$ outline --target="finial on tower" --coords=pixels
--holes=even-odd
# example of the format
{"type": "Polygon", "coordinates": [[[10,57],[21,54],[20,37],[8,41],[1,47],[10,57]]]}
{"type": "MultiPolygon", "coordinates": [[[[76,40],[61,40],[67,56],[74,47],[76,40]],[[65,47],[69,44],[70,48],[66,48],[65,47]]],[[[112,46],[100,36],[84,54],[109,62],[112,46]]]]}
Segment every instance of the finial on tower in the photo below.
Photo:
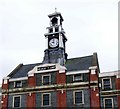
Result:
{"type": "Polygon", "coordinates": [[[55,12],[57,12],[57,8],[55,6],[55,12]]]}

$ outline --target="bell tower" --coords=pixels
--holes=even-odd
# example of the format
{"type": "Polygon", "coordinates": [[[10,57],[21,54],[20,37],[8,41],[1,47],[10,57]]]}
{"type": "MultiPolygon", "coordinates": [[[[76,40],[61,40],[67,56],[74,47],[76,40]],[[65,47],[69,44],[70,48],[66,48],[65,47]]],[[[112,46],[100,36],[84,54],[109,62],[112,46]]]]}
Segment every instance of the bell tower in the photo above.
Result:
{"type": "Polygon", "coordinates": [[[59,64],[64,66],[65,62],[67,58],[66,48],[65,44],[67,40],[66,35],[65,37],[65,32],[62,26],[62,24],[64,20],[60,12],[56,12],[56,11],[53,13],[48,15],[48,16],[50,20],[50,26],[45,29],[47,29],[47,33],[44,34],[45,38],[46,38],[47,48],[44,52],[44,56],[43,63],[59,63],[59,64]]]}

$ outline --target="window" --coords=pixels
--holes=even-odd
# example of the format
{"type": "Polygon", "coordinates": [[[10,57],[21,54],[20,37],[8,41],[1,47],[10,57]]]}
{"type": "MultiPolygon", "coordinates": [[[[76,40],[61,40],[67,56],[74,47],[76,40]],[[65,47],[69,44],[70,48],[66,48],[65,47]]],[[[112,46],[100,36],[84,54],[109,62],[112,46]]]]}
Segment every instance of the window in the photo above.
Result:
{"type": "Polygon", "coordinates": [[[16,108],[20,108],[21,106],[21,96],[14,96],[13,99],[13,107],[16,108]]]}
{"type": "Polygon", "coordinates": [[[49,85],[50,83],[50,75],[43,75],[42,77],[42,81],[43,85],[49,85]]]}
{"type": "Polygon", "coordinates": [[[50,93],[44,93],[42,96],[42,106],[50,106],[51,104],[50,105],[51,100],[50,95],[51,97],[50,93]]]}
{"type": "Polygon", "coordinates": [[[55,27],[55,32],[58,32],[59,30],[59,28],[57,27],[55,27]]]}
{"type": "Polygon", "coordinates": [[[77,74],[73,75],[73,81],[81,81],[82,79],[82,74],[77,74]]]}
{"type": "Polygon", "coordinates": [[[15,88],[19,88],[22,87],[22,81],[16,81],[15,83],[14,81],[14,86],[15,88]]]}
{"type": "Polygon", "coordinates": [[[58,23],[58,19],[55,17],[51,20],[52,22],[52,24],[53,26],[58,23]]]}
{"type": "Polygon", "coordinates": [[[49,31],[49,33],[52,33],[53,32],[53,28],[50,28],[49,31]]]}
{"type": "Polygon", "coordinates": [[[103,87],[101,87],[105,90],[111,89],[112,88],[111,83],[111,79],[109,78],[104,78],[102,82],[103,82],[103,87]]]}
{"type": "Polygon", "coordinates": [[[74,104],[83,104],[83,91],[75,91],[74,94],[74,104]]]}
{"type": "Polygon", "coordinates": [[[113,99],[111,98],[104,98],[104,108],[107,109],[113,109],[113,99]]]}

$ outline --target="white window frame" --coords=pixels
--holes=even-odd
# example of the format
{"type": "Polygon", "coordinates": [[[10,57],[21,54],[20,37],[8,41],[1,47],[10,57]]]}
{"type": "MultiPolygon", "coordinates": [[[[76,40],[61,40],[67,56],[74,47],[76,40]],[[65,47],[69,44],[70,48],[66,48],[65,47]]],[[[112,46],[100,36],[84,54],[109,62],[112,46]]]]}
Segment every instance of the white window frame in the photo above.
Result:
{"type": "Polygon", "coordinates": [[[113,109],[114,105],[113,107],[113,98],[105,98],[103,99],[104,105],[104,109],[106,109],[105,104],[105,100],[107,99],[111,99],[112,101],[112,108],[109,109],[113,109]]]}
{"type": "Polygon", "coordinates": [[[14,88],[21,88],[22,86],[22,81],[14,81],[14,88]],[[16,87],[16,82],[21,82],[20,87],[16,87]]]}
{"type": "Polygon", "coordinates": [[[13,106],[11,107],[16,108],[21,108],[21,95],[17,95],[15,96],[13,96],[13,106]],[[14,107],[14,105],[15,97],[20,97],[20,107],[14,107]]]}
{"type": "Polygon", "coordinates": [[[73,102],[75,105],[79,105],[84,104],[84,95],[83,90],[75,90],[77,91],[73,91],[73,102]],[[78,92],[82,92],[82,103],[75,103],[75,93],[78,92]]]}
{"type": "Polygon", "coordinates": [[[43,79],[45,76],[49,76],[49,84],[45,84],[48,85],[51,83],[51,75],[49,74],[46,75],[42,75],[42,85],[44,85],[44,83],[43,79]]]}
{"type": "Polygon", "coordinates": [[[47,107],[51,106],[51,93],[42,93],[42,107],[47,107]],[[43,105],[43,95],[47,95],[45,94],[49,94],[49,105],[43,105]]]}
{"type": "Polygon", "coordinates": [[[109,79],[110,81],[110,86],[111,90],[112,88],[111,78],[102,78],[102,89],[106,89],[104,87],[104,81],[105,79],[109,79]]]}
{"type": "Polygon", "coordinates": [[[78,80],[79,81],[82,81],[83,79],[83,75],[81,74],[74,74],[73,77],[73,82],[77,82],[77,81],[76,79],[75,81],[75,75],[81,75],[81,76],[80,80],[78,80]]]}

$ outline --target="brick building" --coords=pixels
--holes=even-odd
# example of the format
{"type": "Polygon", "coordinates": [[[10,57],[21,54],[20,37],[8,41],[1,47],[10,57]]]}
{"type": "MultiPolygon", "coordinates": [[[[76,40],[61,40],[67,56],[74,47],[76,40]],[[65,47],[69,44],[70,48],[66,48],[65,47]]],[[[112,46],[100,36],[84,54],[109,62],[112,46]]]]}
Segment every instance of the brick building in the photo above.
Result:
{"type": "MultiPolygon", "coordinates": [[[[63,107],[70,107],[93,108],[97,108],[110,106],[114,107],[118,107],[119,103],[116,101],[120,101],[120,95],[119,97],[120,91],[120,86],[115,84],[120,84],[120,76],[114,75],[113,78],[117,82],[112,82],[114,83],[113,87],[109,86],[111,90],[109,92],[108,88],[104,90],[105,87],[108,87],[108,81],[105,74],[104,73],[100,74],[100,72],[98,60],[97,53],[93,53],[92,55],[80,57],[77,57],[69,59],[67,57],[66,48],[65,44],[66,46],[67,37],[65,36],[65,32],[62,26],[63,20],[61,13],[57,12],[53,13],[48,15],[48,16],[50,20],[50,25],[51,26],[47,27],[48,32],[44,35],[47,41],[47,47],[45,51],[44,52],[44,58],[42,62],[41,63],[29,64],[27,65],[19,64],[7,77],[3,78],[2,89],[2,107],[5,108],[9,107],[10,108],[21,108],[26,107],[31,108],[29,107],[35,108],[44,107],[42,108],[63,107]],[[109,96],[113,96],[108,93],[110,92],[114,92],[115,90],[114,96],[115,94],[115,97],[111,97],[109,96]],[[105,85],[100,85],[100,83],[102,83],[105,85]],[[117,104],[113,105],[115,101],[116,103],[117,104]],[[107,92],[105,91],[108,90],[107,92]],[[107,102],[110,101],[109,103],[107,102]]],[[[112,74],[111,77],[108,73],[110,80],[111,82],[112,79],[112,74]]]]}
{"type": "Polygon", "coordinates": [[[2,94],[1,83],[0,85],[0,109],[1,109],[1,98],[2,94]]]}
{"type": "Polygon", "coordinates": [[[106,107],[104,106],[109,107],[113,107],[117,109],[118,109],[119,106],[119,109],[120,109],[120,71],[115,71],[111,72],[107,72],[101,73],[99,75],[99,81],[100,91],[101,107],[106,107]]]}

